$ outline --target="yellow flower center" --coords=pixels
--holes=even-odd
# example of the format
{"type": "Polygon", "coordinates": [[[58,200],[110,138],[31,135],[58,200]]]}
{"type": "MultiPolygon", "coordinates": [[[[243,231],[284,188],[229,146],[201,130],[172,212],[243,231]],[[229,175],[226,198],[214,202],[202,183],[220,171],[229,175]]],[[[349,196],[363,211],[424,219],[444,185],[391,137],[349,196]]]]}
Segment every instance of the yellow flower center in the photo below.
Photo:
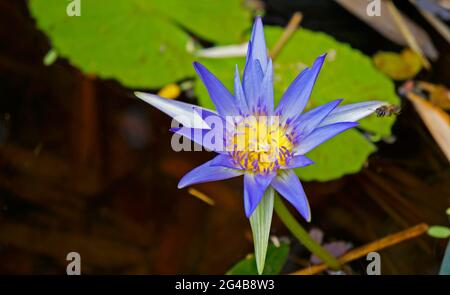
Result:
{"type": "Polygon", "coordinates": [[[292,156],[293,143],[286,129],[286,126],[282,126],[279,121],[279,117],[275,116],[270,117],[266,116],[251,116],[243,118],[235,123],[235,128],[233,133],[228,137],[227,144],[227,149],[232,157],[236,165],[250,172],[265,174],[275,171],[281,166],[285,165],[292,156]]]}

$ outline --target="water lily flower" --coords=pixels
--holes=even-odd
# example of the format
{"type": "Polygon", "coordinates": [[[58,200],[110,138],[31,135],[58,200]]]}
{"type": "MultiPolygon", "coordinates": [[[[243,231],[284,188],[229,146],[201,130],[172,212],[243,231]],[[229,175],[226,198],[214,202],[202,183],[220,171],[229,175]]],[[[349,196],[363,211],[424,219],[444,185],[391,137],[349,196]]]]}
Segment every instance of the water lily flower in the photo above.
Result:
{"type": "Polygon", "coordinates": [[[185,118],[178,120],[184,127],[171,130],[219,153],[216,157],[186,174],[180,181],[178,187],[181,188],[195,184],[226,179],[244,175],[244,204],[246,216],[250,218],[270,186],[295,207],[305,220],[311,221],[311,214],[309,204],[301,183],[293,169],[313,164],[312,160],[304,155],[322,143],[348,129],[359,125],[356,121],[369,115],[385,103],[378,101],[371,101],[340,106],[341,98],[303,113],[325,58],[325,54],[318,57],[310,68],[303,70],[287,89],[278,105],[274,108],[273,79],[273,65],[267,51],[261,17],[256,17],[247,51],[246,63],[241,84],[239,71],[236,65],[234,85],[234,95],[210,72],[198,62],[193,63],[196,71],[206,87],[217,112],[189,104],[173,100],[167,100],[152,94],[136,92],[135,95],[174,118],[178,116],[185,118]],[[220,150],[195,138],[194,134],[199,131],[203,133],[210,131],[211,127],[205,120],[210,116],[234,126],[234,131],[230,132],[224,131],[225,148],[220,150]],[[246,142],[237,149],[239,139],[247,139],[250,133],[261,129],[267,130],[264,136],[258,136],[256,142],[246,142]],[[251,116],[266,119],[262,120],[244,120],[251,116]],[[193,112],[197,119],[186,119],[193,112]],[[240,119],[227,120],[229,116],[240,119]]]}

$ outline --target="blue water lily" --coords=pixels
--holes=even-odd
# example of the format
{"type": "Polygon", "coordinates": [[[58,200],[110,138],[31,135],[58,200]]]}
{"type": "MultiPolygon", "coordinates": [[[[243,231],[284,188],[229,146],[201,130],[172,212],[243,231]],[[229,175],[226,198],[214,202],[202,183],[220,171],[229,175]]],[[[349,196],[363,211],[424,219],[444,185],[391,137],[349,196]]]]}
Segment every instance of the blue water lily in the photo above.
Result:
{"type": "Polygon", "coordinates": [[[309,204],[301,183],[292,169],[314,164],[305,154],[329,139],[348,129],[359,125],[356,121],[369,115],[385,103],[378,101],[371,101],[340,106],[341,98],[303,113],[325,58],[325,54],[318,57],[310,68],[306,68],[294,80],[281,98],[278,105],[274,107],[273,80],[273,65],[267,51],[261,18],[257,17],[254,24],[241,83],[239,71],[236,65],[234,85],[234,97],[215,76],[199,63],[195,62],[194,67],[206,87],[217,112],[182,102],[162,98],[151,94],[136,92],[136,96],[164,112],[178,121],[184,126],[172,130],[218,153],[216,157],[186,174],[179,182],[179,188],[195,184],[226,179],[244,175],[244,204],[246,217],[250,217],[258,206],[267,189],[271,187],[295,207],[308,222],[312,219],[309,204]],[[223,144],[224,148],[220,149],[194,136],[200,131],[203,135],[209,132],[212,126],[206,122],[208,118],[218,119],[228,127],[232,126],[232,131],[223,131],[223,144]],[[263,129],[267,131],[254,140],[248,140],[250,134],[256,134],[263,129]],[[251,117],[257,120],[245,120],[251,117]]]}

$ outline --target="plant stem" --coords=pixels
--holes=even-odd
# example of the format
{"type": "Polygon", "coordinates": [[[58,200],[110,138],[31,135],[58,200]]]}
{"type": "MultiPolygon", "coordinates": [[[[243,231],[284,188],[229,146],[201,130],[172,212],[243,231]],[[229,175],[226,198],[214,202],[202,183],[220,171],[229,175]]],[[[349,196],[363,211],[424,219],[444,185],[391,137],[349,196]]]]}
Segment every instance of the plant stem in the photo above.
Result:
{"type": "Polygon", "coordinates": [[[280,197],[276,194],[274,202],[274,207],[275,211],[281,220],[284,224],[299,241],[302,244],[310,251],[319,258],[329,267],[336,270],[340,268],[340,264],[338,260],[334,257],[326,250],[322,246],[312,239],[308,233],[296,220],[291,214],[284,204],[280,197]]]}
{"type": "Polygon", "coordinates": [[[280,37],[272,50],[271,49],[270,55],[273,60],[275,60],[278,55],[281,51],[287,42],[290,38],[295,32],[301,21],[303,17],[302,13],[300,12],[295,12],[291,18],[281,37],[280,37]]]}
{"type": "Polygon", "coordinates": [[[432,69],[430,63],[425,56],[413,33],[411,31],[404,19],[402,15],[398,10],[391,0],[389,0],[384,2],[400,32],[403,36],[411,49],[419,55],[421,59],[423,66],[428,70],[432,69]]]}

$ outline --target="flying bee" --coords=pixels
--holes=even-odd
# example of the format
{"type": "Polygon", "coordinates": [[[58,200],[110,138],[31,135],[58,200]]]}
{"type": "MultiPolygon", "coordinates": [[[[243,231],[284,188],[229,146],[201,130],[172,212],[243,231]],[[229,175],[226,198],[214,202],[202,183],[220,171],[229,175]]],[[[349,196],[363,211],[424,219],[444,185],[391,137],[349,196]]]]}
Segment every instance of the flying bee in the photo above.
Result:
{"type": "Polygon", "coordinates": [[[384,105],[376,109],[375,112],[377,116],[378,117],[382,117],[394,115],[399,115],[401,111],[401,107],[397,105],[391,104],[389,105],[384,105]]]}

